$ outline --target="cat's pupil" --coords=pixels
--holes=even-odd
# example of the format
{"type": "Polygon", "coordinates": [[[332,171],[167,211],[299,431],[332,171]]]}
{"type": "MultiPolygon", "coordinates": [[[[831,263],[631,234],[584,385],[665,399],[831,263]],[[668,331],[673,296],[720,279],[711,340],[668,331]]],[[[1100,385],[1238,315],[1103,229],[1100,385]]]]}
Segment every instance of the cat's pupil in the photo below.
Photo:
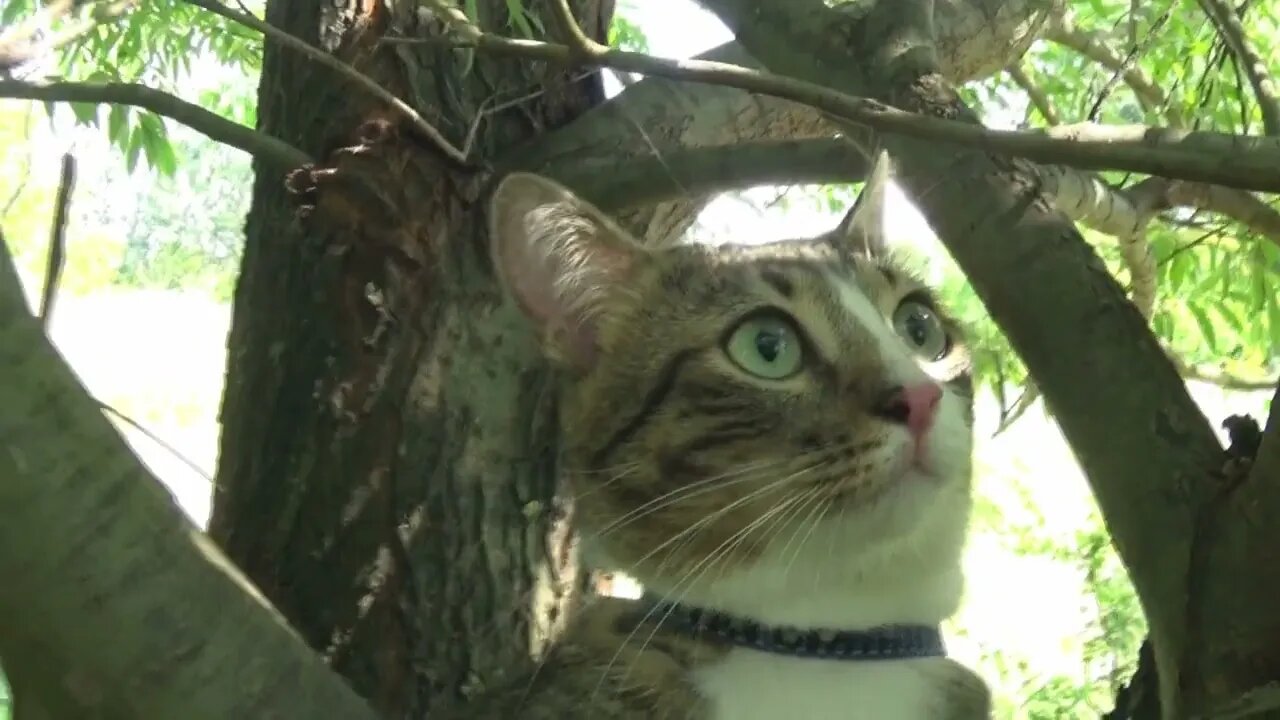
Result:
{"type": "Polygon", "coordinates": [[[756,335],[755,342],[756,348],[761,358],[767,362],[773,363],[785,350],[786,342],[780,333],[769,331],[762,331],[756,335]]]}
{"type": "Polygon", "coordinates": [[[918,346],[922,347],[927,343],[929,327],[925,313],[922,310],[909,314],[905,321],[905,328],[909,336],[910,340],[918,346]]]}

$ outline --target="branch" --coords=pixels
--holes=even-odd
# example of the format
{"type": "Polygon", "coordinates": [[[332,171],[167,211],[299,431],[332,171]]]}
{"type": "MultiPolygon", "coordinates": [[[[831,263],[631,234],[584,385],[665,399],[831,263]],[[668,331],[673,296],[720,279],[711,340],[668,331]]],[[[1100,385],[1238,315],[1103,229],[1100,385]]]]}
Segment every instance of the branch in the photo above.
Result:
{"type": "Polygon", "coordinates": [[[57,291],[65,259],[66,228],[68,221],[71,194],[74,189],[76,178],[76,163],[73,155],[69,153],[63,155],[59,184],[55,200],[55,211],[52,227],[39,312],[42,327],[47,331],[50,323],[57,291]]]}
{"type": "Polygon", "coordinates": [[[1176,207],[1190,207],[1215,213],[1239,223],[1280,247],[1280,212],[1250,192],[1208,184],[1148,177],[1125,191],[1139,205],[1145,207],[1147,212],[1153,213],[1176,207]]]}
{"type": "MultiPolygon", "coordinates": [[[[781,185],[851,183],[865,179],[865,157],[848,142],[837,138],[813,138],[796,140],[765,140],[701,147],[657,147],[652,155],[626,158],[622,163],[614,155],[578,150],[561,154],[556,162],[547,165],[545,156],[515,156],[498,163],[498,174],[519,170],[540,172],[572,188],[602,208],[614,212],[694,196],[767,184],[781,185]]],[[[1220,186],[1150,177],[1124,190],[1107,184],[1094,174],[1058,165],[1037,165],[1036,170],[1044,192],[1065,215],[1095,231],[1118,238],[1134,236],[1160,211],[1183,206],[1216,213],[1239,223],[1271,241],[1280,245],[1280,212],[1248,192],[1220,186]]]]}
{"type": "Polygon", "coordinates": [[[1103,41],[1093,34],[1076,28],[1070,15],[1062,14],[1047,26],[1044,35],[1046,39],[1069,48],[1114,72],[1119,72],[1138,100],[1147,110],[1160,110],[1172,128],[1181,128],[1184,123],[1181,112],[1168,101],[1164,92],[1137,66],[1128,66],[1126,59],[1114,51],[1103,41]]]}
{"type": "Polygon", "coordinates": [[[1044,91],[1027,74],[1018,64],[1012,64],[1006,69],[1012,80],[1027,94],[1032,105],[1041,115],[1049,126],[1061,124],[1060,117],[1053,105],[1052,101],[1044,91]]]}
{"type": "MultiPolygon", "coordinates": [[[[623,163],[611,157],[576,157],[543,169],[544,174],[580,192],[584,198],[611,212],[654,204],[686,196],[696,196],[768,184],[780,185],[850,183],[865,179],[867,158],[849,142],[842,139],[811,139],[804,140],[764,141],[696,148],[658,148],[653,155],[630,159],[623,163]]],[[[498,168],[499,173],[520,169],[537,171],[541,168],[513,165],[498,168]]]]}
{"type": "MultiPolygon", "coordinates": [[[[623,171],[633,163],[662,163],[665,153],[675,149],[721,146],[772,140],[834,137],[837,129],[819,113],[802,105],[716,85],[679,83],[660,78],[645,78],[565,125],[540,135],[537,141],[513,148],[493,163],[501,168],[530,170],[559,178],[565,167],[588,163],[623,171]],[[660,150],[655,137],[663,144],[660,150]]],[[[663,245],[682,234],[694,221],[707,196],[681,196],[656,205],[615,213],[619,220],[645,241],[663,245]]],[[[699,57],[750,66],[756,62],[737,42],[729,42],[702,53],[699,57]]]]}
{"type": "Polygon", "coordinates": [[[1222,0],[1198,0],[1201,7],[1214,24],[1220,36],[1238,60],[1254,92],[1262,114],[1265,133],[1271,136],[1280,136],[1280,103],[1274,83],[1268,74],[1266,62],[1248,42],[1245,36],[1245,30],[1235,10],[1222,0]]]}
{"type": "Polygon", "coordinates": [[[1072,125],[1038,131],[1001,131],[969,123],[903,111],[879,101],[845,94],[818,84],[730,64],[698,60],[674,60],[609,48],[593,43],[587,52],[562,45],[505,38],[482,32],[472,39],[456,38],[453,44],[496,54],[567,64],[581,63],[666,78],[723,85],[803,103],[838,118],[907,137],[956,144],[1037,161],[1091,169],[1121,169],[1175,178],[1198,180],[1235,187],[1280,192],[1280,175],[1273,169],[1280,164],[1280,140],[1139,126],[1072,125]],[[1230,154],[1231,162],[1223,162],[1223,154],[1230,154]]]}
{"type": "Polygon", "coordinates": [[[12,261],[0,238],[0,378],[0,505],[6,514],[0,532],[0,616],[13,621],[0,623],[0,655],[22,667],[19,699],[27,688],[57,691],[98,711],[76,717],[157,717],[204,719],[244,717],[373,720],[375,714],[293,631],[260,594],[173,502],[172,497],[134,456],[48,340],[28,310],[12,261]],[[38,635],[29,621],[39,618],[38,635]]]}
{"type": "Polygon", "coordinates": [[[411,128],[415,129],[451,159],[460,164],[467,164],[468,160],[465,154],[451,143],[411,106],[370,78],[336,57],[313,46],[249,14],[227,8],[215,0],[184,0],[189,3],[254,30],[270,38],[341,75],[389,105],[408,120],[411,128]]]}
{"type": "Polygon", "coordinates": [[[313,163],[312,159],[302,151],[280,140],[229,120],[168,93],[136,83],[115,83],[97,84],[70,82],[33,83],[14,80],[0,80],[0,97],[6,97],[54,102],[104,103],[137,106],[172,119],[205,135],[215,141],[244,151],[262,160],[288,170],[313,163]]]}

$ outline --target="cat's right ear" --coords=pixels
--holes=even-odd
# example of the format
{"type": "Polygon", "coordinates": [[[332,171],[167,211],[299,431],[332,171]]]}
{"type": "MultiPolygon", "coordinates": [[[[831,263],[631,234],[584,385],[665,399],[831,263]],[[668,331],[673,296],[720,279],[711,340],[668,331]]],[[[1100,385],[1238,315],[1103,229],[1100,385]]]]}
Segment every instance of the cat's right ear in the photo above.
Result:
{"type": "Polygon", "coordinates": [[[833,234],[832,240],[844,249],[871,257],[883,257],[887,251],[885,224],[885,210],[887,190],[891,173],[891,162],[887,153],[881,149],[875,155],[863,188],[852,207],[833,234]]]}
{"type": "Polygon", "coordinates": [[[552,180],[528,173],[512,173],[499,183],[489,203],[490,257],[501,284],[535,326],[547,357],[580,370],[589,369],[596,360],[601,323],[605,321],[610,304],[626,292],[626,282],[645,257],[645,249],[599,210],[552,180]]]}

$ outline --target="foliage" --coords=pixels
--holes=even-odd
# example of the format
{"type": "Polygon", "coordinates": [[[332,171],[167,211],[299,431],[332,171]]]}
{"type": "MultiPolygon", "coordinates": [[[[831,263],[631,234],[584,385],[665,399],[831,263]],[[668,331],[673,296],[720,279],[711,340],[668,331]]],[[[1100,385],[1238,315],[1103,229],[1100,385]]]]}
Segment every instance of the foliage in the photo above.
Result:
{"type": "MultiPolygon", "coordinates": [[[[1131,87],[1115,80],[1115,73],[1060,45],[1038,41],[1023,59],[1031,77],[1050,98],[1064,123],[1084,122],[1166,124],[1170,109],[1197,128],[1242,134],[1260,131],[1261,115],[1247,82],[1206,17],[1173,1],[1131,4],[1127,0],[1093,0],[1071,3],[1077,28],[1107,42],[1122,58],[1134,50],[1134,64],[1165,97],[1161,105],[1147,107],[1131,87]],[[1136,46],[1130,39],[1130,29],[1136,30],[1136,46]],[[1130,10],[1138,13],[1130,27],[1130,10]]],[[[1184,360],[1248,378],[1273,376],[1280,367],[1274,348],[1280,347],[1280,244],[1238,224],[1203,215],[1170,211],[1151,225],[1146,236],[1158,267],[1158,295],[1152,326],[1158,337],[1184,360]]],[[[965,97],[991,125],[1044,125],[1044,119],[1030,109],[1029,101],[1004,72],[962,89],[965,97]]],[[[958,289],[949,295],[983,340],[984,359],[978,367],[980,382],[990,386],[1002,378],[1025,379],[1024,369],[970,295],[958,289]]],[[[1260,5],[1241,6],[1246,32],[1264,58],[1280,55],[1280,17],[1260,5]]],[[[1085,231],[1110,270],[1125,283],[1128,276],[1114,239],[1085,231]]],[[[1103,173],[1105,181],[1122,188],[1133,180],[1122,173],[1103,173]]]]}
{"type": "Polygon", "coordinates": [[[1095,512],[1070,541],[1056,541],[1036,532],[1036,527],[1017,528],[1011,533],[1020,541],[1019,554],[1039,554],[1076,567],[1081,572],[1092,607],[1085,608],[1088,618],[1087,633],[1081,639],[1082,677],[1059,674],[1037,678],[1026,673],[1027,663],[1019,663],[1024,692],[1016,694],[1027,717],[1032,719],[1095,718],[1112,707],[1116,694],[1136,670],[1136,656],[1147,629],[1138,599],[1124,569],[1107,536],[1100,517],[1095,512]]]}
{"type": "MultiPolygon", "coordinates": [[[[131,12],[117,22],[104,24],[70,44],[59,56],[55,76],[63,79],[97,83],[138,82],[182,96],[195,89],[197,96],[188,98],[244,124],[253,125],[254,103],[251,83],[238,83],[234,79],[256,74],[261,68],[261,39],[253,30],[226,21],[182,0],[149,0],[144,11],[131,12]],[[251,92],[228,93],[233,88],[251,92]]],[[[100,127],[106,114],[105,130],[110,141],[124,151],[129,169],[133,169],[143,156],[150,166],[167,175],[173,174],[179,161],[169,139],[166,121],[153,112],[128,107],[70,103],[65,107],[47,102],[46,109],[51,118],[68,109],[78,124],[100,127]]],[[[38,6],[33,0],[6,0],[0,8],[0,26],[29,18],[38,6]]]]}
{"type": "MultiPolygon", "coordinates": [[[[155,288],[198,288],[229,300],[243,247],[243,224],[252,184],[252,170],[247,156],[180,127],[171,144],[185,160],[168,175],[127,170],[126,156],[118,147],[81,152],[67,233],[66,263],[60,287],[63,292],[84,293],[109,285],[155,288]]],[[[49,145],[38,135],[22,133],[22,122],[4,122],[5,130],[14,130],[14,142],[4,144],[4,165],[17,171],[0,175],[0,195],[8,209],[3,215],[6,238],[21,267],[36,277],[43,277],[57,180],[56,173],[48,173],[46,165],[34,164],[36,151],[49,145]]],[[[0,109],[0,117],[18,119],[20,111],[0,109]]]]}
{"type": "Polygon", "coordinates": [[[623,3],[616,13],[609,29],[607,41],[610,46],[617,47],[627,51],[649,53],[649,44],[646,36],[642,29],[627,17],[628,3],[623,3]]]}

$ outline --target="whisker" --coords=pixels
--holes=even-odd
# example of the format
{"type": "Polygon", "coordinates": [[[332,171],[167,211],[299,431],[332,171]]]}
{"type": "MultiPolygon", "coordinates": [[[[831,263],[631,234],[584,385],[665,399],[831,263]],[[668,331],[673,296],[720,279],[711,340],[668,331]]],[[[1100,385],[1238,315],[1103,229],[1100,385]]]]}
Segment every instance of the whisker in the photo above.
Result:
{"type": "Polygon", "coordinates": [[[591,488],[583,492],[572,494],[573,499],[577,500],[603,490],[638,470],[642,467],[642,463],[638,461],[628,462],[596,470],[573,473],[570,477],[589,477],[595,475],[611,474],[610,478],[598,484],[594,484],[591,488]]]}
{"type": "Polygon", "coordinates": [[[679,501],[704,494],[725,487],[747,481],[759,475],[745,475],[750,472],[760,472],[789,463],[806,463],[816,465],[812,460],[820,459],[824,456],[841,450],[852,445],[852,443],[838,443],[812,450],[797,456],[757,462],[735,467],[724,473],[697,481],[674,489],[629,511],[591,535],[598,538],[619,529],[627,524],[679,501]]]}
{"type": "Polygon", "coordinates": [[[785,567],[783,574],[784,580],[789,578],[789,574],[805,545],[832,505],[829,498],[823,488],[819,487],[814,489],[818,501],[809,512],[804,522],[800,526],[779,555],[784,555],[801,528],[808,527],[803,537],[797,545],[795,551],[785,567]]]}
{"type": "MultiPolygon", "coordinates": [[[[681,531],[646,554],[630,566],[629,570],[635,570],[645,561],[674,541],[682,537],[686,537],[686,542],[691,541],[696,532],[704,528],[734,509],[769,492],[786,488],[784,486],[811,469],[807,468],[775,480],[739,498],[692,524],[681,531]]],[[[665,560],[657,570],[661,570],[665,565],[665,560]]],[[[671,556],[677,548],[673,548],[671,556]]]]}
{"type": "Polygon", "coordinates": [[[758,476],[746,474],[767,469],[792,461],[792,457],[759,461],[742,466],[736,466],[723,473],[699,480],[676,488],[648,501],[624,514],[596,532],[594,536],[601,537],[624,524],[674,503],[676,501],[703,494],[719,488],[747,481],[758,476]]]}
{"type": "MultiPolygon", "coordinates": [[[[811,505],[816,508],[821,506],[821,500],[822,488],[815,486],[808,489],[804,495],[804,502],[795,514],[797,517],[807,508],[811,505]]],[[[796,526],[787,542],[783,546],[779,554],[783,556],[795,541],[804,527],[803,523],[796,526]]]]}

